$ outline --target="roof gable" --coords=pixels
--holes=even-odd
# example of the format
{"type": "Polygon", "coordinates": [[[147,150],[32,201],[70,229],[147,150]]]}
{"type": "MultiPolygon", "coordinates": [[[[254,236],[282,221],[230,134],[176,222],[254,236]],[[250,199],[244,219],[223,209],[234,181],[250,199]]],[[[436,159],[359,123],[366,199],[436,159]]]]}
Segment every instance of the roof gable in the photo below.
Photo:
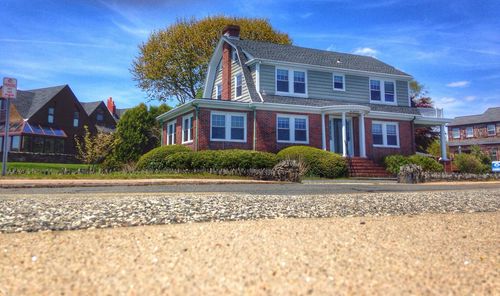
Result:
{"type": "Polygon", "coordinates": [[[18,112],[24,119],[28,119],[34,115],[37,112],[51,100],[63,89],[68,85],[62,85],[60,86],[49,87],[47,88],[35,89],[26,91],[18,90],[17,98],[11,101],[14,105],[18,112]]]}

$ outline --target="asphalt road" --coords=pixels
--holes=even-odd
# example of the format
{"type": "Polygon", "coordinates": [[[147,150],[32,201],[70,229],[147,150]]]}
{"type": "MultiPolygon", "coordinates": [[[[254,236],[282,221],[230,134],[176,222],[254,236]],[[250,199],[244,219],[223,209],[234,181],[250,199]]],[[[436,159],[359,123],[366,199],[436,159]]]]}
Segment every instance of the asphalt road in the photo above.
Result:
{"type": "Polygon", "coordinates": [[[498,189],[500,194],[500,182],[456,183],[435,183],[419,184],[415,185],[411,184],[399,184],[394,181],[350,180],[320,180],[314,181],[308,180],[300,184],[234,184],[172,185],[132,186],[77,187],[61,188],[30,188],[0,189],[0,197],[4,194],[61,194],[86,193],[90,194],[95,193],[178,193],[239,193],[261,195],[317,195],[341,193],[391,192],[439,191],[481,189],[498,189]]]}

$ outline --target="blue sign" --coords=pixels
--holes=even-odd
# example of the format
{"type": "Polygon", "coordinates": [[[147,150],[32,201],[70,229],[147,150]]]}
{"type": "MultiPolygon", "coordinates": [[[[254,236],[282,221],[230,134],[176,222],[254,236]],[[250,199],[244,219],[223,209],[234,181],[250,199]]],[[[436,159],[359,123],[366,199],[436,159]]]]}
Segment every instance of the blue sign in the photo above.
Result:
{"type": "Polygon", "coordinates": [[[500,172],[500,161],[492,161],[492,172],[500,172]]]}

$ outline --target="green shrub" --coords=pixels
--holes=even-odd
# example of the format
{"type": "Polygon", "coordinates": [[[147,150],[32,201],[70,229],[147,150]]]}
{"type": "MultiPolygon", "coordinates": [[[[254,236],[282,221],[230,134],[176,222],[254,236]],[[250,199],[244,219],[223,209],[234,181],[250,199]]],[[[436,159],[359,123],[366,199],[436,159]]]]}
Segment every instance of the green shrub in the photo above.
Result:
{"type": "Polygon", "coordinates": [[[280,160],[291,159],[301,160],[305,162],[308,167],[308,175],[330,178],[335,178],[342,177],[347,175],[347,164],[345,159],[341,156],[337,154],[312,147],[304,146],[291,146],[279,151],[277,155],[280,160]]]}
{"type": "Polygon", "coordinates": [[[470,154],[463,153],[455,156],[454,163],[458,170],[462,173],[474,173],[478,174],[482,173],[486,173],[490,171],[490,169],[488,165],[482,163],[480,159],[476,156],[472,154],[470,154]]]}
{"type": "Polygon", "coordinates": [[[104,170],[111,171],[118,171],[123,169],[124,165],[123,163],[119,161],[111,154],[112,155],[108,155],[100,165],[100,168],[104,170]]]}
{"type": "Polygon", "coordinates": [[[137,170],[162,170],[168,168],[166,161],[167,156],[172,155],[176,153],[183,152],[188,152],[192,151],[187,147],[182,145],[168,145],[166,146],[162,146],[154,149],[148,152],[140,157],[137,163],[137,170]]]}
{"type": "Polygon", "coordinates": [[[384,163],[387,171],[393,175],[397,175],[399,172],[401,166],[409,164],[410,162],[408,158],[402,155],[394,154],[396,155],[390,155],[385,157],[384,159],[384,163]]]}
{"type": "Polygon", "coordinates": [[[188,170],[192,168],[192,165],[191,165],[194,152],[179,152],[167,156],[165,159],[165,168],[171,169],[188,170]]]}
{"type": "Polygon", "coordinates": [[[232,149],[230,150],[210,150],[200,151],[193,154],[191,164],[193,169],[252,169],[271,168],[278,163],[277,155],[271,153],[246,150],[232,149]]]}
{"type": "Polygon", "coordinates": [[[443,165],[442,165],[434,159],[432,158],[421,155],[413,155],[408,158],[408,159],[410,163],[418,165],[424,170],[422,171],[437,172],[441,172],[444,170],[443,165]]]}

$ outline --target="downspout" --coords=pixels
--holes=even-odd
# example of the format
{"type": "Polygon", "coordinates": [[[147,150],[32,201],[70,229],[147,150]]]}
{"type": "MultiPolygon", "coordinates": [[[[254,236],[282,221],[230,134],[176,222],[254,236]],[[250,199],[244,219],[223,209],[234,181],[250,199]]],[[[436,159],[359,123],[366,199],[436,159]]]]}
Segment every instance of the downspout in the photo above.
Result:
{"type": "Polygon", "coordinates": [[[198,143],[199,143],[198,139],[199,121],[199,107],[198,105],[193,103],[193,104],[195,108],[195,136],[194,151],[198,151],[198,143]]]}
{"type": "Polygon", "coordinates": [[[414,121],[416,120],[416,116],[415,115],[411,121],[412,135],[411,139],[412,137],[412,154],[415,154],[416,152],[416,148],[415,135],[416,137],[415,130],[414,121]]]}
{"type": "Polygon", "coordinates": [[[252,106],[253,112],[253,149],[255,152],[256,148],[256,107],[254,106],[252,106]]]}

